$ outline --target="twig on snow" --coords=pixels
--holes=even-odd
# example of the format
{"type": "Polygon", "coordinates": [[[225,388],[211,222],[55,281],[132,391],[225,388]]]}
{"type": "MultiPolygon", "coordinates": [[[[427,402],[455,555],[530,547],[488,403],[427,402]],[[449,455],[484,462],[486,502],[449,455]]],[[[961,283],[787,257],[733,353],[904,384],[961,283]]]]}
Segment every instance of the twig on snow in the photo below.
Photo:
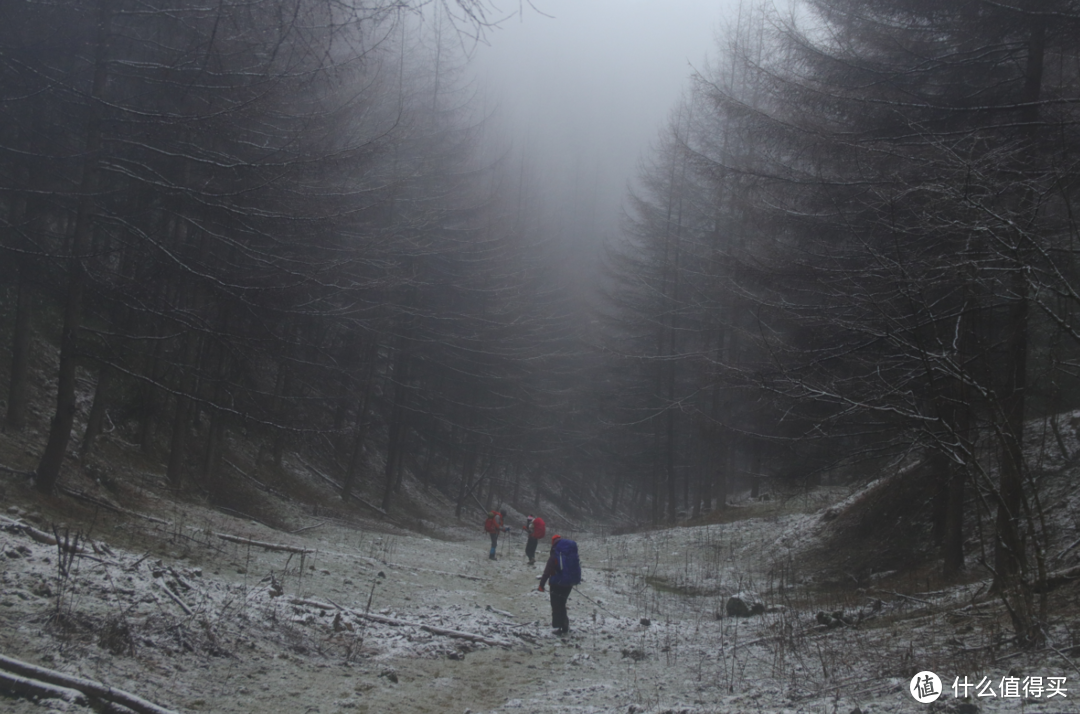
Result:
{"type": "Polygon", "coordinates": [[[882,590],[878,592],[883,592],[903,599],[908,600],[929,606],[933,606],[934,603],[919,598],[892,591],[882,590]]]}
{"type": "MultiPolygon", "coordinates": [[[[433,626],[423,623],[412,622],[364,612],[354,609],[333,605],[338,609],[364,619],[394,626],[405,626],[418,628],[433,634],[466,640],[496,646],[509,647],[512,643],[475,634],[433,626]]],[[[302,599],[292,599],[292,604],[306,605],[324,609],[328,609],[325,604],[316,600],[302,599]]]]}
{"type": "Polygon", "coordinates": [[[302,554],[313,553],[315,550],[281,544],[270,543],[221,533],[214,534],[220,539],[240,544],[259,547],[267,550],[302,554]]]}
{"type": "Polygon", "coordinates": [[[185,603],[172,590],[167,584],[161,581],[155,581],[175,603],[181,607],[188,616],[193,615],[193,610],[185,603]]]}

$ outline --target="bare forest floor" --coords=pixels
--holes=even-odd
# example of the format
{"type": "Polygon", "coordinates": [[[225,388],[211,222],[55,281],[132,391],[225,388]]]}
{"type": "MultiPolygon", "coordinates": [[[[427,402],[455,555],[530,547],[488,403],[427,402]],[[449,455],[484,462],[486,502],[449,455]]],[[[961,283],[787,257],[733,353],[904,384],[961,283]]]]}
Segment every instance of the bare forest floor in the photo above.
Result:
{"type": "MultiPolygon", "coordinates": [[[[498,562],[490,562],[477,506],[456,520],[451,503],[407,477],[389,517],[357,502],[343,505],[316,467],[289,453],[280,469],[263,467],[267,455],[238,433],[229,440],[224,477],[211,494],[195,486],[179,496],[167,489],[160,464],[130,443],[132,430],[121,423],[105,436],[81,469],[72,458],[59,495],[44,498],[19,474],[0,470],[0,654],[132,692],[173,712],[348,713],[620,712],[624,714],[774,712],[1080,712],[1080,586],[1074,581],[1055,589],[1049,599],[1048,647],[1032,652],[1016,648],[1003,603],[987,594],[989,573],[979,566],[991,521],[971,495],[967,576],[943,583],[926,521],[928,489],[914,470],[858,488],[824,487],[739,500],[693,525],[621,535],[545,499],[538,510],[553,531],[578,540],[585,578],[569,600],[572,632],[566,639],[550,634],[548,597],[535,589],[548,543],[533,568],[524,564],[520,511],[506,509],[514,532],[503,538],[498,562]],[[951,699],[955,677],[991,681],[996,693],[1004,677],[1065,677],[1066,696],[974,697],[970,703],[951,699]],[[907,691],[911,676],[925,669],[939,673],[947,694],[932,705],[917,704],[907,691]],[[749,617],[728,616],[733,595],[765,610],[749,617]],[[51,536],[74,548],[40,542],[51,536]]],[[[1079,414],[1065,416],[1057,449],[1034,445],[1046,526],[1048,569],[1066,569],[1080,562],[1080,470],[1079,414]]],[[[29,471],[44,440],[49,398],[41,378],[26,431],[0,434],[0,466],[29,471]]],[[[23,714],[91,711],[61,700],[18,697],[0,692],[0,710],[23,714]]]]}
{"type": "MultiPolygon", "coordinates": [[[[526,566],[521,536],[505,536],[498,561],[490,562],[478,518],[423,520],[422,534],[354,512],[344,515],[274,499],[262,505],[265,525],[195,500],[171,498],[159,478],[131,479],[117,495],[84,478],[68,485],[126,509],[122,513],[69,496],[39,497],[20,476],[0,477],[0,563],[0,654],[131,691],[175,712],[423,713],[504,712],[852,712],[983,711],[1080,712],[1080,674],[1075,665],[1080,642],[1080,589],[1068,584],[1052,594],[1051,649],[1023,653],[1010,642],[1007,614],[975,569],[967,582],[939,583],[935,563],[914,553],[903,571],[874,572],[837,545],[836,530],[858,496],[836,507],[847,491],[823,488],[728,509],[716,523],[624,535],[563,530],[579,542],[586,579],[570,598],[572,633],[566,639],[550,634],[547,597],[535,590],[541,564],[526,566]],[[975,698],[971,704],[951,700],[953,677],[973,680],[1031,676],[1066,677],[1067,697],[975,698]],[[947,695],[933,705],[917,704],[906,691],[912,674],[929,668],[942,676],[947,695]],[[764,605],[766,612],[748,617],[727,616],[726,605],[733,594],[764,605]],[[79,545],[83,552],[73,556],[33,538],[23,524],[79,545]],[[239,538],[309,551],[267,550],[239,538]],[[474,637],[446,636],[439,628],[474,637]]],[[[0,709],[18,714],[90,709],[58,700],[0,696],[0,709]]],[[[406,486],[414,503],[423,503],[424,493],[406,486]]]]}

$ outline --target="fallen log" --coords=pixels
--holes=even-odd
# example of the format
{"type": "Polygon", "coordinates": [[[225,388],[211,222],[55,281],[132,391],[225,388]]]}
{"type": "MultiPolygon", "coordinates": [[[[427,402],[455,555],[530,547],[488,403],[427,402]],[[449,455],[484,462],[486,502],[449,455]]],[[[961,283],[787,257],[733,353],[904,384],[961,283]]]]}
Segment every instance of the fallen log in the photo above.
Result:
{"type": "MultiPolygon", "coordinates": [[[[37,542],[48,545],[55,546],[59,543],[56,538],[50,534],[35,528],[21,521],[13,520],[0,516],[0,525],[10,529],[21,531],[29,537],[37,542]]],[[[69,552],[84,553],[84,549],[77,547],[72,550],[71,546],[65,546],[65,550],[69,552]]]]}
{"type": "Polygon", "coordinates": [[[338,605],[329,603],[324,603],[320,601],[297,598],[292,598],[289,602],[295,605],[301,605],[329,611],[339,610],[340,611],[346,611],[346,609],[338,605]]]}
{"type": "Polygon", "coordinates": [[[10,673],[39,682],[78,691],[92,699],[98,699],[124,706],[139,714],[177,714],[172,710],[162,707],[138,696],[95,681],[62,673],[5,656],[0,654],[0,668],[10,673]]]}
{"type": "Polygon", "coordinates": [[[72,704],[83,706],[88,706],[89,702],[86,696],[81,692],[74,689],[56,686],[47,683],[13,674],[8,672],[0,671],[0,688],[19,695],[47,699],[60,699],[72,704]]]}
{"type": "Polygon", "coordinates": [[[58,486],[59,490],[63,493],[72,497],[117,513],[136,517],[167,526],[173,525],[169,521],[152,516],[129,510],[111,503],[105,500],[78,490],[62,486],[58,486]]]}
{"type": "Polygon", "coordinates": [[[77,499],[108,510],[118,513],[124,513],[126,510],[106,500],[83,492],[75,489],[61,485],[56,488],[62,493],[77,499]]]}
{"type": "Polygon", "coordinates": [[[510,647],[511,642],[489,638],[483,636],[420,623],[416,623],[354,610],[349,610],[353,615],[377,622],[394,626],[406,626],[415,627],[434,634],[486,644],[492,646],[510,647]]]}
{"type": "Polygon", "coordinates": [[[187,615],[191,616],[193,613],[192,609],[176,595],[166,583],[159,581],[155,581],[158,586],[162,588],[165,592],[187,615]]]}
{"type": "Polygon", "coordinates": [[[240,544],[259,547],[268,550],[282,552],[287,552],[301,554],[313,553],[315,550],[281,544],[270,543],[226,534],[217,533],[216,535],[219,539],[240,544]]]}
{"type": "Polygon", "coordinates": [[[459,573],[454,573],[443,571],[417,567],[405,565],[387,564],[387,567],[404,569],[419,572],[423,572],[462,578],[465,579],[482,582],[486,580],[485,578],[459,573]]]}
{"type": "Polygon", "coordinates": [[[289,532],[293,534],[299,533],[305,531],[314,529],[326,524],[325,520],[318,523],[312,525],[306,526],[290,531],[289,532]]]}
{"type": "Polygon", "coordinates": [[[1047,575],[1044,583],[1036,583],[1033,589],[1036,593],[1048,592],[1072,581],[1080,579],[1080,564],[1061,570],[1053,572],[1047,575]]]}
{"type": "Polygon", "coordinates": [[[294,604],[306,605],[323,609],[330,609],[335,608],[361,618],[393,626],[400,626],[415,627],[433,634],[485,644],[492,646],[508,647],[512,646],[512,642],[485,637],[481,635],[443,628],[423,623],[412,622],[364,612],[350,608],[345,608],[335,604],[329,607],[325,604],[315,600],[301,599],[293,599],[294,604]]]}
{"type": "Polygon", "coordinates": [[[0,464],[0,472],[27,478],[32,478],[36,475],[34,471],[25,471],[12,468],[2,464],[0,464]]]}
{"type": "Polygon", "coordinates": [[[896,592],[887,590],[880,590],[877,592],[881,592],[910,601],[929,606],[933,606],[933,603],[926,600],[896,592]]]}

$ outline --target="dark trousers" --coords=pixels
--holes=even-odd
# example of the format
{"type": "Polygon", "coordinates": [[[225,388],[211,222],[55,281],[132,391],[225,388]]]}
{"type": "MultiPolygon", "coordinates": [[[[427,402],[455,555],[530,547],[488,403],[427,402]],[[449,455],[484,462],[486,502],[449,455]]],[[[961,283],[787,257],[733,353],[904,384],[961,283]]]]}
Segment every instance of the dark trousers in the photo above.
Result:
{"type": "Polygon", "coordinates": [[[497,550],[498,532],[489,533],[491,541],[491,547],[489,553],[489,558],[494,558],[497,550]]]}
{"type": "Polygon", "coordinates": [[[573,586],[557,585],[553,585],[549,584],[550,594],[550,600],[552,612],[552,627],[569,631],[569,620],[567,610],[567,601],[573,586]]]}
{"type": "Polygon", "coordinates": [[[528,539],[525,550],[525,554],[529,561],[533,561],[535,558],[535,554],[538,543],[538,539],[530,536],[528,539]]]}

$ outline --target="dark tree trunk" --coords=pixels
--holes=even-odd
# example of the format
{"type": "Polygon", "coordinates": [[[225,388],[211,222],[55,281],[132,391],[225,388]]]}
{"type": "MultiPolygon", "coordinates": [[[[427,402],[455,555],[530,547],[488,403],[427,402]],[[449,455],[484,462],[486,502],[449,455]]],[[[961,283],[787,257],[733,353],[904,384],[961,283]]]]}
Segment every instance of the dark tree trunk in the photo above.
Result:
{"type": "Polygon", "coordinates": [[[67,292],[63,313],[55,412],[51,421],[48,439],[35,473],[35,487],[43,493],[52,493],[59,479],[76,411],[76,374],[77,344],[84,284],[83,254],[89,244],[93,227],[93,191],[102,144],[101,108],[98,103],[106,87],[107,73],[106,55],[108,46],[110,16],[108,2],[100,0],[97,33],[95,45],[96,54],[93,84],[88,109],[85,146],[86,156],[82,164],[78,199],[74,225],[68,245],[67,292]]]}
{"type": "Polygon", "coordinates": [[[110,390],[114,379],[115,370],[111,365],[101,364],[99,371],[92,404],[87,423],[80,446],[80,455],[84,458],[89,454],[96,439],[103,431],[106,414],[109,403],[110,390]]]}
{"type": "Polygon", "coordinates": [[[762,458],[761,457],[762,448],[760,439],[753,439],[752,451],[751,497],[755,499],[760,497],[761,493],[761,484],[762,480],[761,467],[762,458]]]}
{"type": "MultiPolygon", "coordinates": [[[[178,490],[182,487],[187,451],[188,434],[191,427],[192,399],[190,395],[195,393],[195,381],[188,371],[180,379],[170,437],[169,454],[166,476],[171,487],[178,490]]],[[[198,367],[195,363],[200,351],[200,341],[194,334],[188,334],[185,339],[182,369],[193,371],[198,367]]]]}
{"type": "Polygon", "coordinates": [[[474,444],[470,444],[466,449],[463,460],[461,482],[455,509],[455,517],[460,519],[465,502],[472,488],[472,481],[476,464],[478,447],[474,444]]]}
{"type": "Polygon", "coordinates": [[[144,454],[151,455],[155,453],[155,433],[161,407],[161,397],[158,384],[161,376],[163,341],[156,340],[152,353],[148,358],[145,373],[149,376],[149,380],[141,386],[141,417],[139,425],[139,431],[138,442],[144,454]]]}
{"type": "Polygon", "coordinates": [[[219,470],[225,434],[225,414],[218,408],[210,407],[210,422],[204,452],[201,479],[205,489],[213,493],[219,488],[219,470]]]}
{"type": "Polygon", "coordinates": [[[935,485],[931,513],[931,539],[935,545],[940,546],[944,544],[948,514],[950,509],[951,483],[953,470],[951,460],[947,454],[939,450],[934,450],[928,458],[928,465],[935,485]]]}
{"type": "MultiPolygon", "coordinates": [[[[285,423],[291,389],[291,370],[287,361],[282,360],[279,364],[275,387],[275,407],[274,412],[276,424],[281,425],[285,423]]],[[[275,466],[279,468],[281,467],[286,439],[286,432],[278,427],[272,441],[272,459],[275,466]]]]}
{"type": "MultiPolygon", "coordinates": [[[[1006,319],[1009,350],[1005,383],[1000,398],[1003,421],[1001,432],[1002,452],[997,499],[997,534],[995,552],[995,585],[999,587],[1018,579],[1025,566],[1025,559],[1022,538],[1022,504],[1025,497],[1023,486],[1024,463],[1023,442],[1026,378],[1027,326],[1027,299],[1019,298],[1009,306],[1006,319]]],[[[1023,276],[1017,273],[1015,283],[1023,281],[1023,276]]]]}
{"type": "Polygon", "coordinates": [[[400,451],[402,447],[405,425],[405,405],[408,374],[407,357],[399,350],[393,374],[395,379],[394,388],[394,397],[390,415],[384,476],[384,488],[381,506],[384,510],[389,511],[396,478],[396,470],[400,463],[400,451]]]}
{"type": "Polygon", "coordinates": [[[715,444],[716,444],[715,460],[714,464],[715,474],[714,482],[715,486],[716,508],[721,510],[726,508],[729,494],[729,481],[728,476],[730,468],[731,455],[728,440],[722,432],[718,432],[715,444]]]}
{"type": "Polygon", "coordinates": [[[675,409],[671,406],[674,402],[674,378],[675,366],[669,364],[668,402],[669,406],[666,410],[665,449],[665,466],[664,470],[667,490],[667,521],[675,524],[677,507],[676,458],[675,409]]]}
{"type": "Polygon", "coordinates": [[[951,577],[961,572],[964,568],[964,532],[963,528],[965,487],[967,476],[967,470],[964,464],[952,463],[949,484],[948,507],[946,515],[943,549],[943,574],[947,577],[951,577]]]}
{"type": "Polygon", "coordinates": [[[177,397],[174,417],[171,432],[169,454],[166,476],[170,487],[177,490],[182,487],[187,444],[187,437],[190,426],[191,399],[184,394],[177,397]]]}
{"type": "Polygon", "coordinates": [[[20,266],[16,286],[16,310],[12,340],[11,355],[11,365],[5,425],[5,429],[13,431],[24,429],[29,395],[29,371],[33,308],[33,296],[28,275],[29,269],[25,266],[20,266]]]}
{"type": "MultiPolygon", "coordinates": [[[[411,438],[413,432],[407,421],[402,427],[399,442],[395,451],[394,482],[393,489],[395,493],[399,493],[402,487],[405,471],[405,457],[411,446],[411,438]]],[[[402,417],[404,418],[405,414],[403,409],[402,417]]]]}
{"type": "MultiPolygon", "coordinates": [[[[999,400],[1002,412],[1002,454],[997,499],[996,536],[994,558],[995,575],[993,588],[1005,595],[1018,638],[1022,644],[1032,646],[1041,642],[1044,636],[1035,607],[1028,576],[1028,560],[1023,535],[1023,520],[1025,508],[1024,477],[1024,430],[1027,366],[1029,303],[1025,251],[1021,249],[1010,275],[1012,298],[1007,310],[1005,330],[1006,357],[1005,380],[999,400]]],[[[1037,131],[1045,49],[1046,21],[1041,15],[1030,19],[1022,116],[1031,145],[1030,152],[1034,156],[1034,140],[1037,131]]],[[[1035,210],[1036,200],[1024,198],[1031,212],[1035,210]]]]}
{"type": "MultiPolygon", "coordinates": [[[[36,470],[35,486],[42,493],[51,493],[59,479],[62,465],[74,420],[76,408],[75,390],[77,337],[83,281],[81,265],[73,265],[69,272],[68,294],[64,312],[55,412],[52,419],[47,443],[36,470]]],[[[79,263],[78,258],[73,258],[72,263],[79,263]]]]}

